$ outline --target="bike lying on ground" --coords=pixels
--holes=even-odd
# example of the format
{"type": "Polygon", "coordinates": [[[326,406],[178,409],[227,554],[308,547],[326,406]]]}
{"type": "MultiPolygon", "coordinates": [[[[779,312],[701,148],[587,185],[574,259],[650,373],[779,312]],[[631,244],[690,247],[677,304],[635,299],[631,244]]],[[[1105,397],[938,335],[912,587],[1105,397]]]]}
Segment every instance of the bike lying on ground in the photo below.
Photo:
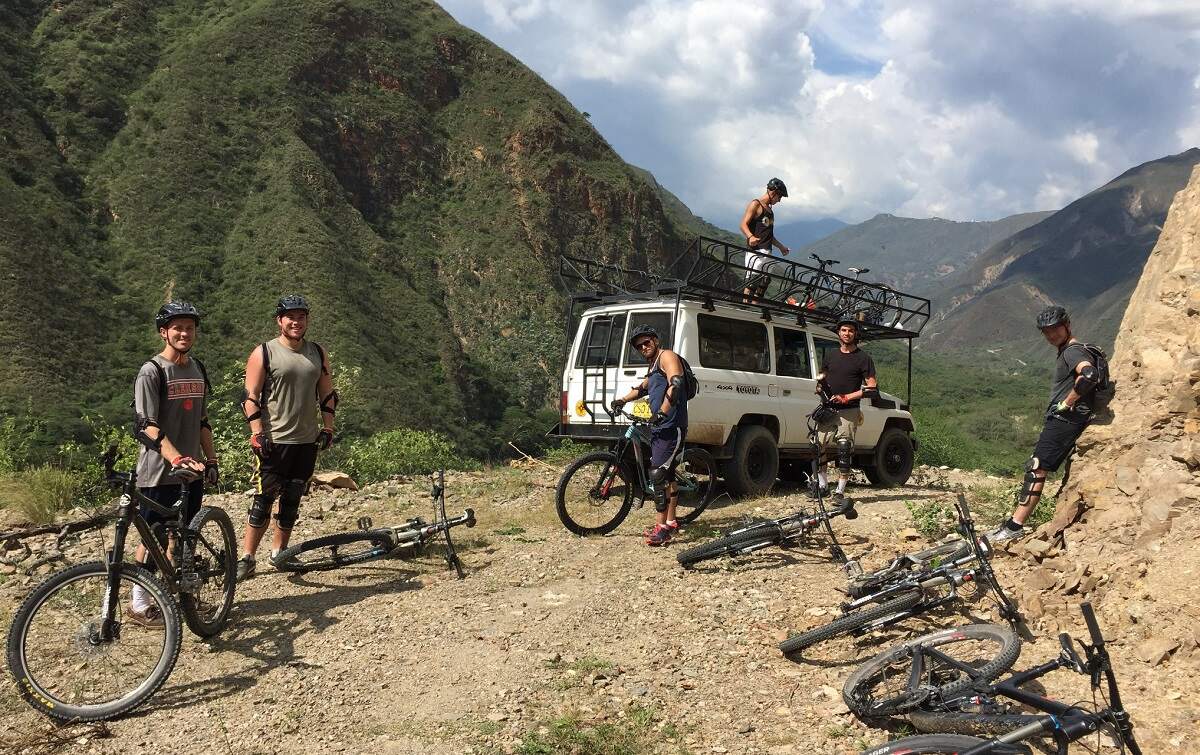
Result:
{"type": "MultiPolygon", "coordinates": [[[[645,450],[649,447],[651,420],[624,411],[618,413],[632,422],[622,436],[615,441],[609,450],[590,453],[575,460],[564,470],[556,489],[556,511],[564,526],[577,536],[602,535],[613,531],[625,520],[632,508],[635,496],[639,508],[656,493],[649,477],[649,457],[645,450]]],[[[700,448],[685,446],[679,453],[675,476],[678,500],[676,518],[682,525],[694,521],[712,500],[717,479],[714,461],[708,452],[700,448]]]]}
{"type": "Polygon", "coordinates": [[[1051,737],[1058,755],[1068,754],[1069,744],[1107,728],[1122,751],[1140,755],[1129,714],[1125,711],[1103,637],[1090,604],[1085,602],[1080,605],[1093,644],[1080,643],[1086,658],[1080,659],[1069,634],[1059,634],[1061,650],[1057,659],[998,681],[993,681],[1016,660],[1020,641],[1005,627],[985,625],[946,630],[913,640],[874,658],[857,671],[847,682],[843,695],[851,710],[868,721],[906,712],[916,729],[939,734],[903,738],[872,749],[863,755],[914,753],[974,755],[1033,752],[1021,742],[1051,737]],[[1100,688],[1102,676],[1107,685],[1107,707],[1094,710],[1066,704],[1023,689],[1023,685],[1064,667],[1089,677],[1094,692],[1100,688]],[[952,632],[967,636],[988,633],[997,638],[1007,635],[994,659],[985,663],[963,661],[961,654],[950,652],[949,645],[960,641],[952,632]],[[1007,699],[1024,707],[1012,706],[1007,699]]]}
{"type": "Polygon", "coordinates": [[[744,555],[773,546],[788,546],[804,542],[816,530],[831,519],[842,516],[849,520],[857,518],[858,514],[851,500],[846,498],[843,506],[834,509],[810,512],[803,510],[781,519],[756,522],[730,532],[724,536],[681,552],[677,556],[678,562],[685,567],[690,567],[701,561],[718,557],[744,555]]]}
{"type": "Polygon", "coordinates": [[[956,502],[960,534],[966,547],[957,546],[944,555],[925,561],[911,557],[898,559],[884,569],[855,578],[848,589],[853,599],[842,606],[842,615],[825,625],[790,637],[779,645],[786,656],[822,641],[846,634],[860,635],[927,612],[960,599],[958,588],[969,583],[994,594],[1001,617],[1015,627],[1021,619],[1016,607],[1003,591],[993,571],[989,560],[991,549],[986,539],[976,535],[964,495],[959,491],[956,502]]]}
{"type": "Polygon", "coordinates": [[[213,637],[225,627],[234,599],[237,547],[232,522],[223,509],[203,505],[189,523],[184,521],[188,500],[188,484],[199,477],[189,469],[174,468],[171,475],[182,483],[181,499],[168,508],[148,499],[138,490],[135,472],[115,473],[116,446],[111,447],[103,457],[107,483],[124,488],[118,504],[113,544],[104,561],[82,563],[52,574],[32,591],[15,613],[7,641],[7,662],[22,697],[37,711],[62,721],[96,721],[115,717],[136,708],[160,688],[174,668],[181,646],[180,612],[192,632],[202,637],[213,637]],[[122,604],[135,586],[142,588],[164,622],[161,628],[143,627],[123,619],[122,604]],[[125,562],[125,542],[131,523],[159,571],[156,576],[138,564],[125,562]],[[139,505],[167,518],[161,528],[151,528],[139,512],[139,505]],[[165,530],[171,555],[169,559],[155,534],[165,530]]]}
{"type": "Polygon", "coordinates": [[[463,524],[469,528],[476,525],[474,510],[466,508],[463,514],[450,520],[446,515],[444,469],[435,476],[430,495],[434,505],[433,523],[427,523],[418,516],[397,527],[372,529],[373,523],[369,517],[363,517],[358,520],[359,531],[341,533],[310,539],[282,550],[272,560],[273,565],[281,571],[299,573],[333,569],[344,566],[369,562],[393,555],[409,557],[418,553],[440,533],[444,536],[447,562],[461,580],[465,575],[450,534],[452,528],[463,524]]]}

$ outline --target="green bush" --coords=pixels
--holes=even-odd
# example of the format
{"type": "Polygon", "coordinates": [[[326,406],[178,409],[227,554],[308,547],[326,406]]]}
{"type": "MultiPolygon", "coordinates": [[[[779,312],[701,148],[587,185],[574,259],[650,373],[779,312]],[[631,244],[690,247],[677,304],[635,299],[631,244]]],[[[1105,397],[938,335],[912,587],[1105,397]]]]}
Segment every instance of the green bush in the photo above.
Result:
{"type": "Polygon", "coordinates": [[[331,457],[328,461],[339,460],[341,468],[361,484],[380,481],[394,475],[406,475],[427,474],[441,468],[462,470],[477,468],[477,464],[460,456],[452,444],[444,437],[434,432],[405,429],[399,429],[376,434],[368,439],[351,441],[346,449],[340,453],[341,458],[331,457]]]}
{"type": "Polygon", "coordinates": [[[546,462],[556,466],[564,466],[583,455],[595,451],[598,447],[582,442],[573,440],[569,438],[563,438],[557,447],[549,448],[542,457],[546,462]]]}
{"type": "Polygon", "coordinates": [[[929,540],[938,540],[955,529],[957,518],[954,508],[948,503],[942,500],[935,499],[926,501],[906,501],[905,506],[912,519],[914,528],[929,540]]]}
{"type": "Polygon", "coordinates": [[[43,465],[5,476],[0,482],[0,499],[6,507],[18,512],[23,520],[33,524],[45,524],[53,522],[58,514],[80,503],[80,494],[84,486],[77,472],[53,466],[43,465]]]}

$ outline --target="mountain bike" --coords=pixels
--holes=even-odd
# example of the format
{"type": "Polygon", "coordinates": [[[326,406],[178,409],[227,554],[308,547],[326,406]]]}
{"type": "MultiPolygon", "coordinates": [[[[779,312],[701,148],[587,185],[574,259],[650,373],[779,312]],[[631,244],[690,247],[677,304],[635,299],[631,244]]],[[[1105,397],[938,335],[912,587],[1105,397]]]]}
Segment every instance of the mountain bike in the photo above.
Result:
{"type": "Polygon", "coordinates": [[[829,309],[825,304],[831,300],[839,300],[842,286],[841,280],[827,271],[831,267],[841,263],[837,260],[820,258],[816,253],[810,253],[810,258],[817,262],[817,269],[810,272],[800,266],[788,266],[787,277],[796,276],[799,271],[805,271],[795,278],[784,282],[778,298],[791,305],[810,310],[819,309],[829,309]]]}
{"type": "Polygon", "coordinates": [[[854,275],[853,280],[842,280],[838,298],[832,309],[840,314],[871,325],[882,325],[886,327],[893,327],[900,316],[899,306],[900,296],[894,290],[884,284],[861,281],[859,276],[869,272],[869,268],[850,267],[846,270],[854,275]]]}
{"type": "Polygon", "coordinates": [[[961,599],[959,588],[969,584],[994,595],[1001,617],[1015,627],[1021,622],[1020,613],[1002,589],[990,565],[991,548],[986,539],[976,535],[965,498],[960,491],[955,502],[959,520],[959,530],[968,548],[956,547],[945,561],[938,558],[928,562],[914,561],[914,568],[888,568],[851,580],[851,589],[862,595],[841,606],[842,615],[825,625],[791,636],[778,646],[788,656],[822,641],[846,634],[860,635],[930,611],[961,599]]]}
{"type": "MultiPolygon", "coordinates": [[[[556,511],[564,526],[572,533],[582,536],[607,534],[616,529],[630,513],[636,497],[638,509],[643,506],[647,498],[667,492],[655,490],[649,476],[649,456],[645,451],[649,447],[652,424],[649,419],[622,410],[616,413],[631,421],[625,433],[613,443],[609,450],[589,453],[573,461],[564,471],[556,487],[556,511]]],[[[685,446],[679,453],[675,476],[678,500],[676,518],[682,525],[694,521],[712,501],[717,478],[713,459],[705,449],[685,446]]]]}
{"type": "Polygon", "coordinates": [[[223,509],[203,505],[189,523],[184,521],[188,500],[188,484],[198,476],[189,469],[174,469],[171,475],[182,483],[181,498],[172,507],[163,506],[143,495],[137,488],[136,472],[115,472],[116,446],[110,447],[102,458],[107,483],[123,489],[118,505],[113,544],[104,561],[84,562],[55,573],[34,588],[15,613],[7,640],[7,662],[22,697],[37,711],[61,721],[98,721],[130,712],[157,691],[173,670],[181,645],[180,613],[191,631],[201,637],[212,637],[224,629],[234,600],[237,547],[232,521],[223,509]],[[121,604],[133,586],[142,587],[165,624],[157,630],[122,621],[121,604]],[[132,524],[159,572],[158,576],[125,559],[125,542],[132,524]],[[169,538],[169,559],[156,534],[139,512],[139,505],[167,518],[161,529],[169,538]]]}
{"type": "Polygon", "coordinates": [[[403,525],[386,528],[373,528],[371,517],[361,517],[357,523],[360,531],[333,534],[308,540],[282,550],[271,561],[280,571],[300,573],[333,569],[348,565],[365,563],[394,555],[409,557],[421,552],[428,543],[440,534],[444,537],[447,562],[461,580],[465,574],[451,537],[451,529],[462,524],[471,529],[476,525],[474,509],[466,508],[463,514],[454,518],[448,518],[445,510],[445,491],[444,470],[440,470],[434,478],[430,494],[434,506],[433,523],[427,523],[419,517],[408,520],[403,525]]]}
{"type": "MultiPolygon", "coordinates": [[[[993,682],[1006,667],[997,669],[1003,658],[981,665],[965,662],[946,651],[950,641],[938,637],[951,630],[919,638],[870,660],[847,681],[844,696],[849,706],[852,702],[869,717],[906,712],[915,729],[943,734],[908,737],[873,748],[863,755],[914,753],[953,753],[971,755],[1033,752],[1021,742],[1051,737],[1058,755],[1068,754],[1069,744],[1107,728],[1122,751],[1140,755],[1129,714],[1124,708],[1105,642],[1091,605],[1086,602],[1080,606],[1092,643],[1082,643],[1084,660],[1075,651],[1075,641],[1066,633],[1059,634],[1060,653],[1057,659],[993,682]],[[1093,710],[1056,701],[1021,687],[1063,667],[1089,677],[1094,696],[1105,680],[1107,691],[1105,707],[1093,710]],[[939,684],[947,678],[956,680],[947,686],[939,684]],[[1006,701],[1012,701],[1024,707],[1016,708],[1006,701]]],[[[961,629],[989,630],[997,635],[1008,631],[1003,627],[983,625],[961,629]]]]}

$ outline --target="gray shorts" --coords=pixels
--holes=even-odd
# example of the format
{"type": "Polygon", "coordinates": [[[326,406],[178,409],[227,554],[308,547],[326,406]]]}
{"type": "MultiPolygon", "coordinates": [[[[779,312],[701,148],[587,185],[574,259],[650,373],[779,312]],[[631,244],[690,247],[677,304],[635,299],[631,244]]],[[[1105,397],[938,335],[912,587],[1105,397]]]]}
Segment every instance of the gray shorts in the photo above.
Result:
{"type": "Polygon", "coordinates": [[[838,439],[847,437],[853,445],[857,429],[863,422],[863,415],[860,408],[851,408],[838,410],[836,414],[836,420],[822,424],[818,428],[818,442],[822,450],[835,446],[838,439]]]}

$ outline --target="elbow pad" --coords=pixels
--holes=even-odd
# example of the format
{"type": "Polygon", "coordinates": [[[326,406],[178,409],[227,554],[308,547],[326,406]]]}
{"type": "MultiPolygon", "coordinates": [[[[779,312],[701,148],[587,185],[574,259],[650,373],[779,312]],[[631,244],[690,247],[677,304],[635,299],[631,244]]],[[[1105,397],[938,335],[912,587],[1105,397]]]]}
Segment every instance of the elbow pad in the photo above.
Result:
{"type": "Polygon", "coordinates": [[[137,414],[135,417],[135,431],[134,433],[136,440],[149,449],[157,453],[161,453],[162,439],[162,430],[156,420],[137,414]],[[159,434],[157,438],[152,437],[145,432],[150,426],[159,429],[159,434]]]}
{"type": "Polygon", "coordinates": [[[1081,395],[1097,387],[1100,379],[1098,370],[1092,365],[1088,365],[1081,369],[1074,386],[1076,393],[1081,395]]]}
{"type": "Polygon", "coordinates": [[[323,398],[320,403],[320,408],[323,413],[327,413],[332,415],[336,413],[336,408],[339,402],[339,396],[337,390],[333,390],[323,398]]]}
{"type": "Polygon", "coordinates": [[[251,422],[262,417],[262,405],[257,397],[251,395],[244,389],[242,394],[241,407],[247,423],[251,422]],[[256,409],[251,413],[246,412],[245,402],[250,402],[256,409]]]}

